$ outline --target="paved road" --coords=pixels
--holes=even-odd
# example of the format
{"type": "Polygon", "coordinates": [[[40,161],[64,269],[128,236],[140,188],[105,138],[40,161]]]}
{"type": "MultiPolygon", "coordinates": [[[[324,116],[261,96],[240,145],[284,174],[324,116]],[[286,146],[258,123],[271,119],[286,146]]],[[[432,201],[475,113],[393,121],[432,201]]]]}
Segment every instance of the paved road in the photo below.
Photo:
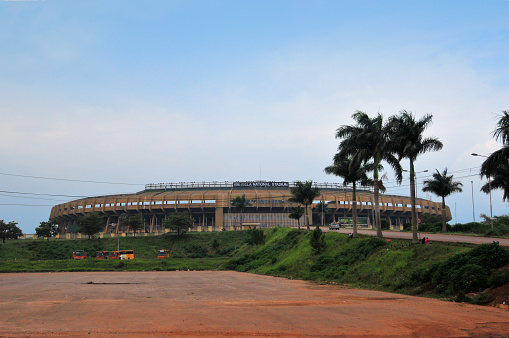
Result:
{"type": "MultiPolygon", "coordinates": [[[[419,238],[428,237],[431,241],[442,242],[459,242],[477,244],[482,244],[491,243],[495,241],[499,242],[500,246],[509,247],[509,239],[498,238],[480,237],[462,235],[452,234],[443,234],[421,233],[419,238]]],[[[412,233],[408,232],[390,231],[383,231],[384,238],[399,239],[412,239],[412,233]]],[[[376,230],[358,230],[358,233],[361,234],[373,236],[376,236],[376,230]]],[[[352,232],[351,228],[342,228],[339,230],[331,230],[333,231],[348,234],[352,232]]],[[[332,231],[325,227],[320,228],[325,232],[332,231]]]]}

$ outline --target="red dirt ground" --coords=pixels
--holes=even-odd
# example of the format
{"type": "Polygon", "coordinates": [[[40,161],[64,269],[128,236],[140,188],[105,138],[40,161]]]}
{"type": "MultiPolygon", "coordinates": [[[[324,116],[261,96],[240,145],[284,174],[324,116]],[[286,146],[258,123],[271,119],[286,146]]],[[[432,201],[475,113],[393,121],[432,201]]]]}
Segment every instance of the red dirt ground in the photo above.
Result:
{"type": "Polygon", "coordinates": [[[97,337],[190,336],[228,336],[237,337],[260,336],[314,336],[360,336],[505,337],[509,336],[509,310],[448,302],[381,292],[351,289],[328,285],[319,285],[303,281],[233,272],[182,272],[117,272],[0,274],[0,337],[92,336],[97,337]]]}

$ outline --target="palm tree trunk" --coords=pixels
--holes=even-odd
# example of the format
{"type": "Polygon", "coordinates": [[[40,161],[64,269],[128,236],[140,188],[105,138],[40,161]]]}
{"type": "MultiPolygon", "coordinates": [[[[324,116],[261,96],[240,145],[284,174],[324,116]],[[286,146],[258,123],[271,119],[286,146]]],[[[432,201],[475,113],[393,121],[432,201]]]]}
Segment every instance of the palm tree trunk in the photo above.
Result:
{"type": "Polygon", "coordinates": [[[307,231],[311,231],[310,230],[308,215],[308,206],[306,203],[305,208],[305,223],[307,230],[307,231]]]}
{"type": "Polygon", "coordinates": [[[383,238],[383,234],[381,228],[381,222],[380,211],[379,198],[378,173],[375,169],[376,172],[374,178],[374,193],[375,213],[375,219],[377,235],[378,238],[383,238]]]}
{"type": "Polygon", "coordinates": [[[414,165],[412,160],[410,160],[410,186],[411,206],[412,228],[413,235],[412,238],[412,243],[417,244],[415,243],[419,243],[418,235],[417,230],[417,221],[416,206],[415,185],[415,172],[414,165]]]}
{"type": "Polygon", "coordinates": [[[446,221],[445,222],[446,217],[445,202],[445,198],[446,197],[442,196],[442,208],[441,212],[442,216],[442,232],[447,232],[446,221]]]}
{"type": "Polygon", "coordinates": [[[353,231],[352,235],[354,238],[358,237],[357,230],[357,213],[356,204],[357,206],[356,197],[356,185],[354,181],[353,185],[352,200],[352,209],[353,227],[353,231]]]}

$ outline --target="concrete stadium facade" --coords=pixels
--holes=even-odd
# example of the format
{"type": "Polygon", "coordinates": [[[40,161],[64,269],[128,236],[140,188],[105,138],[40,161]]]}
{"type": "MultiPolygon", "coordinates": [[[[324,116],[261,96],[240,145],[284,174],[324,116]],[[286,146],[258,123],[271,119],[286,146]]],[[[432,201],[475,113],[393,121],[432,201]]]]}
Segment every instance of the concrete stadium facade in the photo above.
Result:
{"type": "MultiPolygon", "coordinates": [[[[268,181],[251,181],[247,182],[200,182],[147,184],[144,190],[136,193],[83,198],[54,206],[49,217],[59,223],[59,233],[68,233],[74,228],[80,218],[91,212],[97,212],[104,220],[104,233],[123,233],[129,230],[119,225],[118,221],[121,214],[126,213],[130,215],[141,214],[143,219],[143,232],[158,232],[163,230],[162,225],[167,216],[178,211],[186,211],[192,215],[195,225],[192,231],[211,231],[232,230],[239,227],[245,228],[252,227],[266,228],[271,227],[296,227],[298,222],[289,218],[290,207],[297,205],[288,201],[293,183],[268,181]],[[240,212],[231,207],[231,200],[243,194],[251,204],[241,216],[240,212]]],[[[344,221],[352,216],[352,190],[339,184],[323,183],[314,183],[322,192],[315,200],[315,204],[323,201],[327,206],[327,211],[322,215],[313,212],[308,215],[310,224],[320,224],[324,216],[324,225],[333,220],[344,221]]],[[[410,197],[381,194],[380,199],[381,218],[388,220],[393,229],[401,229],[404,222],[410,222],[411,216],[410,197]]],[[[357,208],[360,226],[370,228],[374,224],[374,200],[372,191],[360,190],[357,194],[357,208]]],[[[416,203],[418,214],[441,215],[441,203],[419,198],[416,203]]],[[[451,219],[450,209],[446,206],[446,218],[451,219]]],[[[299,225],[305,224],[303,217],[299,225]]]]}

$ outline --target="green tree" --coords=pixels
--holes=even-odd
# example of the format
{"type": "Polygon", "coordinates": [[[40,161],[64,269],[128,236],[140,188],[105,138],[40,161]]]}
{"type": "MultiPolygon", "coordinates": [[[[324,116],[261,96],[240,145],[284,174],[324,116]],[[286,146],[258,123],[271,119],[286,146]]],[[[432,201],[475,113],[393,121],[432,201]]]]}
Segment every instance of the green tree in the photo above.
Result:
{"type": "Polygon", "coordinates": [[[126,213],[123,213],[119,216],[118,221],[117,228],[117,232],[119,232],[121,231],[121,227],[124,227],[128,225],[129,217],[130,216],[126,213]]]}
{"type": "Polygon", "coordinates": [[[342,158],[347,158],[352,155],[352,161],[362,161],[365,163],[373,159],[373,182],[374,190],[375,220],[378,238],[383,238],[381,227],[380,207],[379,196],[379,166],[383,160],[388,163],[395,171],[397,182],[401,184],[402,178],[402,169],[400,164],[393,152],[393,143],[390,137],[390,132],[391,128],[389,124],[384,122],[382,114],[377,114],[375,118],[370,118],[365,112],[357,111],[351,117],[358,123],[352,126],[348,125],[344,125],[337,129],[335,137],[341,139],[338,149],[339,153],[342,158]]]}
{"type": "Polygon", "coordinates": [[[58,225],[50,220],[51,221],[44,222],[40,222],[40,226],[35,228],[36,234],[39,237],[47,237],[48,241],[51,237],[55,237],[58,232],[58,225]]]}
{"type": "Polygon", "coordinates": [[[84,216],[78,220],[78,232],[84,234],[88,235],[89,240],[97,233],[101,231],[104,227],[104,222],[101,216],[97,212],[93,212],[84,216]]]}
{"type": "Polygon", "coordinates": [[[22,230],[16,225],[19,223],[12,221],[8,223],[5,223],[4,220],[0,220],[0,239],[1,237],[4,244],[6,239],[16,239],[19,237],[23,236],[22,230]]]}
{"type": "MultiPolygon", "coordinates": [[[[244,193],[242,196],[236,196],[232,201],[231,199],[231,204],[234,209],[240,211],[240,229],[242,230],[243,215],[245,208],[251,205],[251,204],[246,198],[244,193]]],[[[236,227],[234,224],[234,228],[236,231],[236,227]]]]}
{"type": "Polygon", "coordinates": [[[446,223],[446,210],[445,197],[457,192],[462,192],[462,188],[463,184],[458,181],[453,181],[453,175],[447,175],[447,168],[445,168],[442,174],[436,168],[436,173],[434,173],[432,179],[424,180],[424,183],[422,191],[425,192],[430,192],[442,198],[442,208],[441,212],[442,216],[442,228],[447,230],[446,223]]]}
{"type": "Polygon", "coordinates": [[[139,230],[141,227],[143,223],[142,216],[141,214],[136,214],[138,215],[133,215],[129,216],[127,223],[130,229],[134,231],[133,232],[134,238],[138,229],[139,230]]]}
{"type": "Polygon", "coordinates": [[[507,163],[502,163],[498,164],[495,168],[490,169],[490,176],[481,170],[481,176],[487,176],[489,182],[485,183],[481,188],[481,191],[488,194],[492,190],[501,189],[503,192],[503,201],[509,201],[509,162],[505,162],[507,163]]]}
{"type": "Polygon", "coordinates": [[[321,230],[318,225],[317,225],[315,229],[313,231],[311,235],[310,244],[313,250],[314,254],[320,254],[325,247],[326,247],[325,234],[323,234],[321,230]]]}
{"type": "MultiPolygon", "coordinates": [[[[417,231],[416,193],[415,182],[415,171],[414,164],[418,156],[430,151],[437,151],[442,149],[443,145],[437,138],[424,138],[423,134],[425,130],[432,122],[433,115],[428,114],[416,121],[415,115],[402,109],[397,116],[392,116],[389,120],[389,124],[391,128],[391,138],[396,153],[400,160],[404,158],[409,159],[410,169],[410,185],[411,207],[413,238],[413,243],[419,243],[417,231]]],[[[446,228],[441,230],[445,232],[446,228]]]]}
{"type": "Polygon", "coordinates": [[[357,206],[356,195],[357,185],[358,181],[362,186],[372,185],[373,181],[367,177],[367,172],[373,170],[373,163],[363,164],[360,159],[353,161],[351,155],[345,158],[341,157],[340,152],[333,157],[334,164],[325,168],[324,170],[326,174],[331,174],[343,178],[343,185],[352,184],[352,208],[353,230],[353,237],[358,237],[357,228],[357,206]]]}
{"type": "Polygon", "coordinates": [[[298,228],[300,231],[300,218],[303,216],[304,212],[304,208],[302,208],[299,204],[298,206],[292,207],[290,207],[290,211],[289,218],[294,219],[298,221],[298,228]]]}
{"type": "Polygon", "coordinates": [[[502,141],[502,148],[490,154],[481,166],[481,177],[487,177],[489,182],[482,187],[481,190],[486,193],[490,193],[490,191],[500,189],[503,191],[503,200],[505,201],[509,200],[509,178],[506,176],[509,171],[509,110],[502,112],[496,127],[493,133],[494,139],[502,141]]]}
{"type": "Polygon", "coordinates": [[[313,187],[313,181],[305,181],[307,182],[296,181],[290,192],[291,192],[292,197],[290,197],[288,201],[293,203],[297,203],[301,204],[305,206],[305,217],[304,221],[308,231],[310,231],[309,225],[308,212],[308,206],[312,204],[315,198],[320,195],[320,189],[316,187],[313,187]]]}
{"type": "Polygon", "coordinates": [[[186,233],[189,229],[194,227],[194,219],[190,216],[188,212],[177,212],[171,215],[163,222],[163,226],[173,231],[177,232],[177,235],[181,235],[186,233]]]}

